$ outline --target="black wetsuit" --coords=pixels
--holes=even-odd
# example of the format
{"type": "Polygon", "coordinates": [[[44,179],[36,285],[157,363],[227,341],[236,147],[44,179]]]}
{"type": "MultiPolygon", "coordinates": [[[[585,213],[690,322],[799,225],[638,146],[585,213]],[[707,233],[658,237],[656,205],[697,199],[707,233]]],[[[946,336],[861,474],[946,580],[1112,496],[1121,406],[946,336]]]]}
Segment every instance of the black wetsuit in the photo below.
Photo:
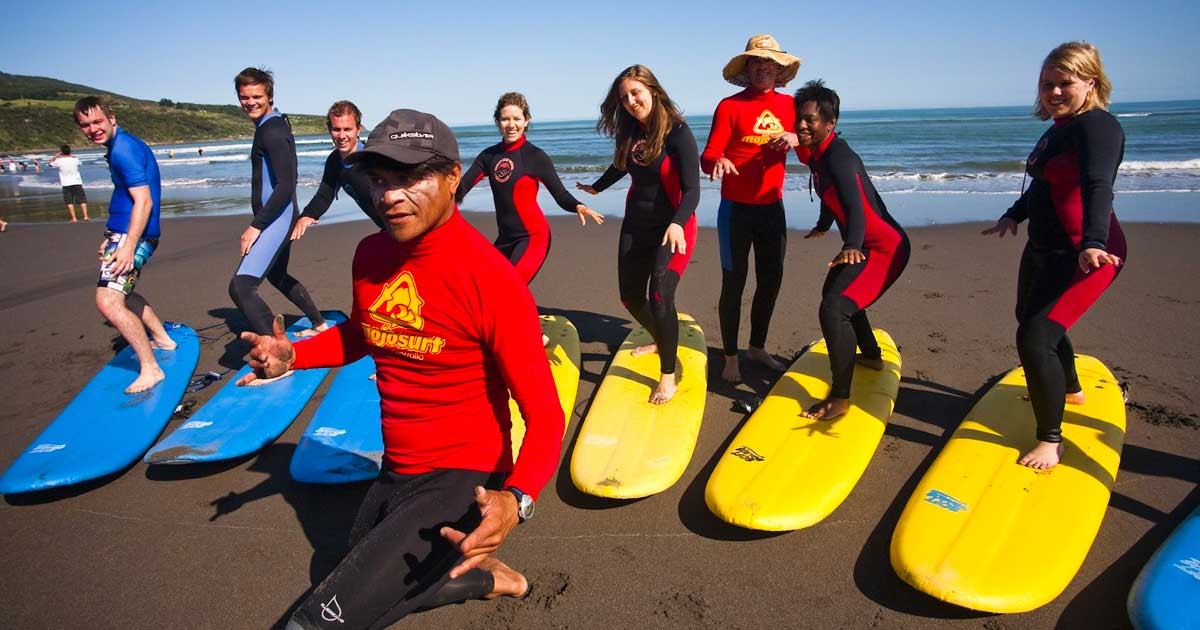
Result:
{"type": "Polygon", "coordinates": [[[838,134],[831,134],[812,155],[801,154],[802,160],[810,166],[813,185],[821,200],[820,218],[815,230],[827,231],[836,220],[843,240],[842,250],[857,249],[866,257],[864,261],[854,264],[840,264],[830,269],[823,287],[819,316],[822,331],[829,351],[832,373],[832,388],[829,397],[849,399],[853,376],[856,344],[865,357],[880,358],[881,351],[875,339],[866,311],[899,277],[908,262],[910,247],[906,233],[888,212],[882,199],[874,187],[860,158],[838,134]]]}
{"type": "Polygon", "coordinates": [[[460,204],[470,190],[483,178],[488,178],[492,191],[499,234],[493,244],[511,261],[527,284],[532,281],[545,261],[550,244],[549,226],[537,201],[538,185],[543,183],[561,209],[576,214],[580,202],[565,189],[548,155],[523,137],[509,145],[501,143],[488,148],[480,153],[462,178],[456,193],[456,201],[460,204]]]}
{"type": "Polygon", "coordinates": [[[258,287],[264,277],[308,316],[313,326],[324,324],[323,317],[304,286],[289,274],[287,268],[290,256],[290,233],[297,215],[297,159],[294,139],[288,119],[275,110],[258,121],[251,149],[253,226],[262,232],[242,260],[229,285],[229,295],[257,334],[271,335],[273,314],[269,306],[258,293],[258,287]]]}
{"type": "Polygon", "coordinates": [[[598,192],[608,188],[628,172],[632,178],[620,234],[618,257],[619,291],[623,305],[652,336],[657,344],[662,374],[673,374],[676,366],[678,341],[678,315],[675,303],[675,291],[694,250],[698,231],[695,214],[699,199],[699,154],[694,136],[687,124],[679,124],[667,134],[660,155],[647,161],[644,151],[645,140],[640,135],[633,144],[626,162],[627,172],[612,166],[592,185],[598,192]],[[661,244],[665,233],[672,222],[683,227],[687,253],[671,252],[670,245],[661,244]]]}
{"type": "MultiPolygon", "coordinates": [[[[363,169],[355,169],[344,163],[339,151],[334,149],[326,160],[321,181],[316,193],[301,213],[301,217],[319,220],[329,208],[333,201],[337,197],[339,189],[345,192],[358,206],[381,230],[386,226],[376,215],[371,196],[369,178],[363,169]]],[[[358,149],[363,148],[360,142],[358,149]]]]}
{"type": "Polygon", "coordinates": [[[1077,261],[1082,250],[1095,247],[1126,260],[1126,241],[1113,209],[1113,184],[1123,156],[1125,136],[1117,120],[1106,111],[1097,109],[1072,117],[1056,120],[1039,141],[1027,161],[1027,172],[1034,180],[1018,200],[1003,216],[1017,222],[1029,219],[1028,240],[1019,268],[1016,316],[1018,321],[1017,344],[1038,426],[1037,438],[1046,442],[1060,442],[1065,393],[1081,391],[1074,365],[1074,350],[1066,332],[1112,283],[1121,268],[1106,264],[1084,275],[1077,261]]]}

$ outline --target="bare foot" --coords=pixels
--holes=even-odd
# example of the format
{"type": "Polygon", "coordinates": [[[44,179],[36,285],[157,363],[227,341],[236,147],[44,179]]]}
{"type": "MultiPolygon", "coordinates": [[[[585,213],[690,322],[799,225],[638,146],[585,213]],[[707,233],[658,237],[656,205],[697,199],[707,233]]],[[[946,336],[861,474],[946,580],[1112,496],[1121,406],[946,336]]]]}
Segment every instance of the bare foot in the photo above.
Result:
{"type": "Polygon", "coordinates": [[[770,353],[766,352],[765,349],[749,346],[747,350],[747,355],[748,359],[755,361],[767,367],[772,370],[781,372],[786,371],[787,366],[773,357],[770,353]]]}
{"type": "Polygon", "coordinates": [[[869,357],[862,355],[856,355],[856,363],[872,370],[882,370],[884,367],[884,363],[881,357],[869,357]]]}
{"type": "Polygon", "coordinates": [[[800,415],[807,418],[819,420],[833,420],[842,416],[849,410],[850,404],[848,399],[840,398],[828,398],[803,411],[800,415]]]}
{"type": "Polygon", "coordinates": [[[7,228],[8,224],[7,222],[1,219],[0,220],[0,232],[5,232],[7,228]]]}
{"type": "Polygon", "coordinates": [[[77,223],[78,221],[79,220],[72,218],[74,219],[71,219],[70,223],[77,223]]]}
{"type": "Polygon", "coordinates": [[[1043,470],[1051,468],[1060,462],[1063,451],[1063,447],[1061,443],[1056,443],[1039,441],[1038,445],[1019,459],[1018,464],[1035,469],[1043,470]]]}
{"type": "Polygon", "coordinates": [[[741,381],[739,360],[738,355],[725,355],[725,364],[721,376],[724,381],[731,384],[735,384],[741,381]]]}
{"type": "Polygon", "coordinates": [[[167,351],[177,349],[177,343],[168,336],[164,340],[155,339],[151,339],[151,346],[155,349],[163,350],[167,351]]]}
{"type": "Polygon", "coordinates": [[[294,334],[294,337],[298,339],[312,337],[317,335],[330,328],[330,324],[324,321],[321,325],[300,331],[294,334]]]}
{"type": "Polygon", "coordinates": [[[550,341],[550,339],[547,335],[543,334],[542,337],[542,341],[543,347],[547,347],[550,341]]]}
{"type": "Polygon", "coordinates": [[[144,367],[139,375],[123,392],[129,394],[139,393],[151,389],[165,378],[165,374],[156,363],[152,368],[146,369],[144,367]]]}
{"type": "Polygon", "coordinates": [[[490,557],[479,564],[479,568],[492,574],[494,582],[494,590],[485,596],[484,599],[494,599],[502,596],[523,598],[530,592],[530,585],[526,577],[494,557],[490,557]]]}
{"type": "Polygon", "coordinates": [[[640,356],[646,354],[657,352],[657,348],[656,344],[647,344],[649,345],[640,346],[632,350],[632,356],[640,356]]]}
{"type": "Polygon", "coordinates": [[[676,379],[674,374],[663,374],[660,378],[659,384],[648,400],[649,403],[657,405],[665,404],[671,400],[677,391],[676,379]]]}
{"type": "Polygon", "coordinates": [[[1086,396],[1082,390],[1077,392],[1067,392],[1065,398],[1065,403],[1071,405],[1083,405],[1086,401],[1086,396]]]}
{"type": "Polygon", "coordinates": [[[259,387],[269,385],[288,378],[293,375],[294,371],[290,370],[277,377],[264,379],[259,377],[245,385],[253,387],[259,387]]]}

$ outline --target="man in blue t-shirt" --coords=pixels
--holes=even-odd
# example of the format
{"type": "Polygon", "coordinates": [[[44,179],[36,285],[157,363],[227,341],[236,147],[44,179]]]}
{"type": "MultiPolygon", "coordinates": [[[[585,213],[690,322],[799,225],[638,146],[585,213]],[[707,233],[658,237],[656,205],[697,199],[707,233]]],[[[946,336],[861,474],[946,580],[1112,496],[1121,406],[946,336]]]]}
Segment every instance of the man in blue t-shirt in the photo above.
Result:
{"type": "Polygon", "coordinates": [[[109,165],[114,186],[104,240],[99,247],[100,273],[96,294],[97,308],[129,343],[139,360],[140,374],[124,391],[130,394],[149,390],[166,377],[154,357],[153,349],[172,350],[176,345],[147,301],[133,290],[143,267],[157,248],[159,240],[160,178],[157,163],[150,148],[140,139],[117,126],[115,116],[107,103],[99,97],[91,96],[79,100],[74,107],[75,120],[83,134],[94,143],[108,148],[105,158],[109,165]]]}

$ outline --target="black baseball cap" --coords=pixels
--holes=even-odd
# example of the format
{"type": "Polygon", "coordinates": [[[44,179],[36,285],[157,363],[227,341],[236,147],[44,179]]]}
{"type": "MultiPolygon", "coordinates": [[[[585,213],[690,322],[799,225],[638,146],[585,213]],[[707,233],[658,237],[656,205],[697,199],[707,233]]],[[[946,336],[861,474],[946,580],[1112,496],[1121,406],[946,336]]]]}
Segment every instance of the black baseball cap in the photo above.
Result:
{"type": "Polygon", "coordinates": [[[459,162],[459,154],[457,140],[448,126],[436,117],[430,114],[409,109],[398,109],[393,111],[371,131],[363,149],[357,151],[348,157],[347,162],[354,163],[365,154],[376,154],[406,165],[418,165],[436,156],[459,162]]]}

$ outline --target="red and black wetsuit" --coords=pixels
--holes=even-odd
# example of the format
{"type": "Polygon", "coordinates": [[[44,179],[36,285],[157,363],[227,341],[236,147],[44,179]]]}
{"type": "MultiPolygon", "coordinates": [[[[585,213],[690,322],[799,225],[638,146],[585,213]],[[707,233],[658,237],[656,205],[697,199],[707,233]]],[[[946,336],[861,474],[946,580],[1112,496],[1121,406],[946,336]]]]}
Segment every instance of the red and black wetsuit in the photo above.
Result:
{"type": "Polygon", "coordinates": [[[821,200],[820,218],[815,230],[827,231],[836,220],[843,240],[843,250],[856,249],[864,253],[865,261],[855,264],[841,264],[830,269],[823,287],[819,316],[822,332],[828,346],[832,370],[832,389],[829,397],[849,399],[852,380],[856,345],[866,357],[879,358],[881,354],[865,309],[878,300],[902,273],[909,259],[910,247],[906,233],[888,212],[882,199],[874,187],[860,158],[838,134],[831,133],[814,153],[798,152],[811,169],[813,185],[821,200]]]}
{"type": "Polygon", "coordinates": [[[749,346],[763,348],[782,279],[787,238],[785,212],[782,202],[787,152],[765,147],[775,136],[794,129],[795,112],[792,96],[771,90],[763,92],[748,88],[721,101],[714,112],[711,130],[700,161],[703,172],[710,174],[718,160],[723,157],[731,161],[739,174],[727,174],[722,177],[721,200],[718,211],[718,235],[722,274],[719,316],[725,355],[730,356],[737,354],[741,303],[749,268],[749,253],[754,250],[756,285],[751,308],[749,346]]]}
{"type": "Polygon", "coordinates": [[[1113,183],[1123,156],[1125,137],[1118,120],[1106,111],[1097,109],[1072,117],[1057,120],[1044,134],[1027,160],[1027,172],[1034,181],[1004,216],[1018,223],[1028,218],[1028,240],[1020,265],[1016,314],[1018,322],[1017,344],[1038,426],[1038,440],[1060,443],[1065,392],[1081,390],[1074,365],[1074,350],[1066,332],[1112,283],[1121,268],[1106,264],[1084,275],[1077,260],[1082,249],[1097,248],[1126,260],[1126,241],[1113,209],[1113,183]]]}
{"type": "Polygon", "coordinates": [[[548,155],[523,137],[510,144],[501,143],[486,149],[479,154],[461,180],[455,197],[460,204],[472,187],[485,177],[489,180],[496,210],[498,235],[494,245],[511,261],[527,284],[532,281],[545,261],[551,241],[549,226],[537,202],[538,184],[544,184],[558,205],[567,212],[576,213],[580,202],[565,189],[548,155]]]}
{"type": "Polygon", "coordinates": [[[505,259],[456,210],[451,220],[413,241],[398,244],[388,233],[376,233],[360,242],[353,261],[353,308],[350,320],[295,346],[295,369],[343,365],[370,353],[376,363],[381,406],[384,449],[382,474],[365,498],[352,533],[353,548],[339,566],[308,596],[293,619],[302,627],[385,627],[415,609],[482,596],[493,590],[491,574],[477,569],[449,582],[448,571],[462,556],[436,533],[445,524],[470,532],[481,520],[471,489],[478,484],[493,489],[510,485],[535,498],[557,466],[564,419],[541,341],[541,330],[532,294],[505,259]],[[516,464],[512,461],[508,399],[510,391],[528,427],[516,464]],[[329,613],[336,596],[338,614],[329,613]]]}
{"type": "Polygon", "coordinates": [[[644,154],[645,138],[640,136],[636,138],[626,159],[627,172],[612,166],[592,185],[597,192],[604,190],[628,173],[633,179],[627,196],[619,243],[618,262],[619,291],[623,305],[652,336],[657,344],[662,374],[673,374],[676,366],[678,339],[678,315],[675,303],[675,291],[694,250],[698,231],[695,214],[699,199],[699,154],[694,136],[687,124],[679,124],[666,135],[661,154],[649,161],[644,154]],[[672,223],[682,226],[687,246],[686,253],[671,252],[670,245],[662,245],[665,232],[672,223]]]}

